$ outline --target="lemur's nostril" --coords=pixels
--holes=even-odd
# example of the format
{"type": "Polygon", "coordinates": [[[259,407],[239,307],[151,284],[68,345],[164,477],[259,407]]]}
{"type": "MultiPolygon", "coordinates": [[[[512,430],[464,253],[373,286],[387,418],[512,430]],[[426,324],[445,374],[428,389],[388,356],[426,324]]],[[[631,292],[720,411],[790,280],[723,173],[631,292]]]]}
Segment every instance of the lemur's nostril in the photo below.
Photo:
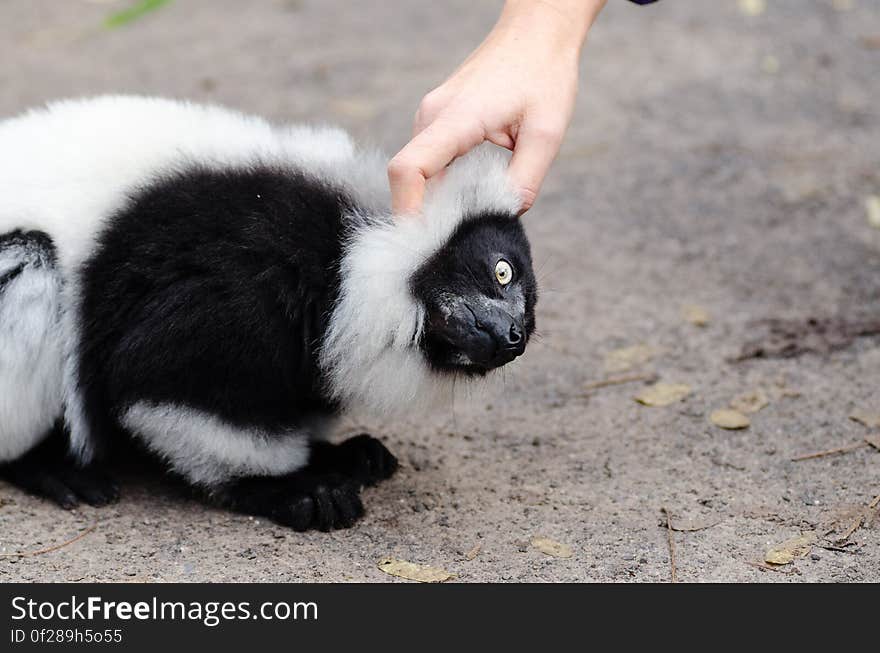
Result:
{"type": "Polygon", "coordinates": [[[522,341],[523,337],[522,333],[516,324],[512,324],[509,331],[508,340],[509,344],[514,345],[518,344],[522,341]]]}

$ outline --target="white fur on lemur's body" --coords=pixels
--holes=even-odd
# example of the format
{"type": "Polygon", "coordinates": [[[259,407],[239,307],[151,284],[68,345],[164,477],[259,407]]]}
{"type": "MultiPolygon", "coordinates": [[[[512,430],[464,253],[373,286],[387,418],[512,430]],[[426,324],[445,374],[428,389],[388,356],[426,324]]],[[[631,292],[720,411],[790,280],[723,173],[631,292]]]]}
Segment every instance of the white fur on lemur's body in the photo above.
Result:
{"type": "Polygon", "coordinates": [[[60,336],[61,282],[59,275],[48,267],[41,253],[26,251],[24,245],[0,248],[0,281],[23,266],[23,261],[29,262],[14,280],[0,284],[3,294],[0,303],[0,462],[19,458],[47,433],[62,410],[62,344],[60,336]]]}
{"type": "MultiPolygon", "coordinates": [[[[59,102],[0,123],[0,235],[18,230],[46,232],[55,244],[56,266],[42,266],[8,247],[0,259],[0,273],[24,263],[26,272],[14,278],[0,298],[0,460],[14,460],[42,439],[62,405],[74,452],[85,462],[93,456],[93,448],[76,382],[79,286],[77,272],[94,251],[103,225],[137,190],[163,174],[191,165],[220,169],[266,164],[294,167],[346,191],[356,205],[346,218],[355,228],[344,252],[340,295],[321,352],[321,364],[329,378],[333,397],[345,407],[372,409],[381,413],[414,406],[442,395],[443,379],[432,373],[412,344],[423,324],[421,310],[407,286],[411,273],[446,242],[465,215],[485,210],[514,214],[520,202],[507,184],[503,157],[480,150],[453,165],[443,182],[429,189],[422,218],[390,219],[383,157],[375,152],[356,148],[344,132],[331,128],[275,127],[260,119],[218,108],[153,98],[105,97],[59,102]]],[[[196,484],[209,487],[235,476],[290,473],[306,463],[308,433],[296,431],[269,438],[257,431],[240,428],[186,405],[138,403],[122,414],[120,421],[175,470],[196,484]]]]}

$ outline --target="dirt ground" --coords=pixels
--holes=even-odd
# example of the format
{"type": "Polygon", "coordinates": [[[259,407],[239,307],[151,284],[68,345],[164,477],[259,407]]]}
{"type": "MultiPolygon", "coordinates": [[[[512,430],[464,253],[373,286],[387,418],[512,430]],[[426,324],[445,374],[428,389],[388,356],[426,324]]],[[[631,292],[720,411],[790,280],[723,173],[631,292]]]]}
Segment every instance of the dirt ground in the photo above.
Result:
{"type": "MultiPolygon", "coordinates": [[[[880,452],[867,445],[839,454],[793,462],[800,455],[861,443],[872,431],[848,417],[855,411],[880,413],[880,337],[846,335],[855,321],[880,316],[880,229],[870,227],[864,201],[880,192],[880,5],[870,0],[767,0],[765,12],[749,16],[737,1],[664,0],[651,8],[610,0],[585,49],[581,97],[568,139],[538,204],[526,218],[540,272],[539,338],[517,365],[484,386],[460,395],[449,412],[395,423],[347,422],[346,434],[363,429],[381,436],[403,463],[396,478],[364,493],[368,514],[356,527],[345,532],[297,534],[263,521],[207,508],[154,481],[126,483],[122,502],[108,508],[65,512],[0,485],[0,552],[35,550],[65,541],[98,521],[95,531],[59,551],[26,558],[0,557],[0,581],[393,581],[376,566],[386,556],[445,568],[462,581],[669,581],[672,570],[663,507],[676,527],[701,530],[672,532],[679,581],[880,581],[880,530],[869,504],[880,492],[880,452]],[[822,323],[789,333],[789,357],[730,361],[769,332],[765,319],[836,319],[822,338],[822,323]],[[653,373],[666,382],[690,385],[690,396],[665,408],[634,402],[645,381],[588,389],[585,385],[610,376],[653,373]],[[743,431],[722,430],[707,417],[739,394],[758,390],[770,401],[743,431]],[[772,571],[758,568],[769,547],[814,530],[819,539],[806,556],[772,571]],[[651,347],[653,359],[615,373],[605,368],[608,352],[635,345],[651,347]],[[530,544],[539,535],[572,547],[570,558],[547,556],[530,544]],[[682,316],[686,304],[706,310],[709,324],[697,327],[682,316]]],[[[278,120],[336,122],[391,151],[404,142],[417,101],[465,56],[491,24],[500,3],[481,0],[434,2],[311,0],[179,0],[116,30],[101,26],[105,16],[129,4],[120,0],[5,0],[0,9],[0,116],[56,97],[109,92],[151,93],[220,102],[278,120]]]]}

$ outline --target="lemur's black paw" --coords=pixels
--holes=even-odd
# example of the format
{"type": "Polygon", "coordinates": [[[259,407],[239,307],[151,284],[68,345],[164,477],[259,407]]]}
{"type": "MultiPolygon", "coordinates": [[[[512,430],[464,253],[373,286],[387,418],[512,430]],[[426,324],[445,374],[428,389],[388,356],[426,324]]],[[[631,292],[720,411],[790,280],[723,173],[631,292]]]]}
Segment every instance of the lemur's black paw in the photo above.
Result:
{"type": "Polygon", "coordinates": [[[214,491],[213,501],[245,513],[266,516],[279,523],[299,531],[314,529],[325,531],[350,527],[365,513],[359,492],[362,486],[374,484],[391,476],[397,470],[398,462],[382,443],[367,434],[361,434],[337,445],[325,442],[313,442],[309,462],[306,468],[284,476],[242,478],[214,491]]]}
{"type": "Polygon", "coordinates": [[[370,486],[390,477],[397,470],[398,464],[397,460],[380,441],[367,434],[359,434],[337,445],[323,442],[313,444],[310,468],[320,472],[338,474],[348,478],[358,485],[370,486]]]}
{"type": "Polygon", "coordinates": [[[83,502],[95,507],[103,506],[116,501],[119,497],[119,492],[115,482],[94,467],[80,468],[71,463],[67,466],[61,465],[46,466],[38,462],[25,459],[3,465],[0,469],[0,476],[26,492],[48,499],[65,509],[73,509],[83,502]]]}
{"type": "Polygon", "coordinates": [[[100,469],[93,466],[84,468],[71,467],[61,471],[61,480],[77,497],[89,505],[95,507],[102,507],[118,501],[120,495],[118,486],[114,480],[100,469]]]}
{"type": "Polygon", "coordinates": [[[0,465],[0,477],[27,492],[50,500],[66,509],[73,509],[83,502],[96,507],[103,506],[118,500],[119,494],[117,486],[97,465],[81,466],[72,459],[68,452],[68,436],[62,424],[57,422],[39,444],[16,460],[0,465]]]}
{"type": "Polygon", "coordinates": [[[276,499],[277,503],[271,512],[272,519],[297,531],[316,529],[324,531],[350,527],[365,513],[358,487],[342,476],[332,475],[316,476],[308,481],[295,483],[288,493],[283,491],[276,499]]]}
{"type": "Polygon", "coordinates": [[[373,485],[392,476],[398,468],[398,462],[395,456],[377,439],[365,433],[353,437],[338,445],[338,451],[352,477],[358,482],[368,486],[373,485]]]}

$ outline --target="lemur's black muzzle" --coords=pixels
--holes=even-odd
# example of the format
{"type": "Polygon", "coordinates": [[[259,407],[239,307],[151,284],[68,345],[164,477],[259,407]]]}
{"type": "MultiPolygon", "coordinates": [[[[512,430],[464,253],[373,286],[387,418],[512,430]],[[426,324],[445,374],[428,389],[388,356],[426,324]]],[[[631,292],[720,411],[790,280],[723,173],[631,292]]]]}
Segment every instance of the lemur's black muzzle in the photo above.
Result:
{"type": "Polygon", "coordinates": [[[526,344],[525,330],[521,320],[511,315],[504,307],[493,304],[484,304],[474,305],[463,302],[439,324],[435,324],[435,332],[442,337],[467,364],[486,371],[503,366],[524,353],[526,344]]]}
{"type": "Polygon", "coordinates": [[[481,315],[474,313],[476,329],[484,332],[488,335],[492,342],[493,353],[485,367],[492,369],[505,365],[523,353],[525,349],[525,340],[523,327],[518,321],[502,309],[497,309],[481,315]]]}

